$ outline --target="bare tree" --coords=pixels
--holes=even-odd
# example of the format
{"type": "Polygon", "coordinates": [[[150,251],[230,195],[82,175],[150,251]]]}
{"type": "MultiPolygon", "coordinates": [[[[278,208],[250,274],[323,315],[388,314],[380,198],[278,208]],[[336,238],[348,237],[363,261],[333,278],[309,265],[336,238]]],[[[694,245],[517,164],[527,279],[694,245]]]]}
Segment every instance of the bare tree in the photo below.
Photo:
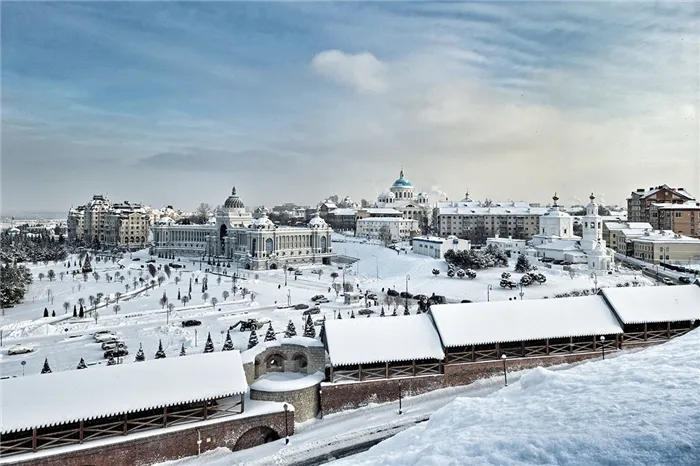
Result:
{"type": "Polygon", "coordinates": [[[67,313],[67,312],[70,307],[70,303],[67,301],[63,303],[63,307],[66,313],[67,313]]]}
{"type": "Polygon", "coordinates": [[[38,275],[39,280],[41,281],[45,276],[46,275],[42,272],[41,271],[38,275]]]}
{"type": "Polygon", "coordinates": [[[201,203],[196,209],[194,214],[189,219],[191,223],[200,224],[205,224],[212,209],[208,203],[201,203]]]}
{"type": "Polygon", "coordinates": [[[224,300],[225,302],[230,295],[230,293],[226,290],[225,289],[222,293],[222,296],[224,300]]]}
{"type": "Polygon", "coordinates": [[[121,292],[116,292],[115,295],[116,302],[118,303],[120,298],[121,298],[122,294],[121,292]]]}
{"type": "Polygon", "coordinates": [[[116,315],[121,309],[121,306],[119,304],[115,304],[113,307],[113,310],[116,315]]]}
{"type": "Polygon", "coordinates": [[[391,238],[391,233],[390,229],[388,225],[382,225],[379,230],[379,234],[378,235],[380,240],[385,247],[389,245],[391,242],[392,236],[391,238]]]}
{"type": "Polygon", "coordinates": [[[183,307],[186,306],[190,299],[187,295],[183,296],[182,296],[181,300],[183,304],[183,307]]]}
{"type": "Polygon", "coordinates": [[[218,299],[216,297],[212,297],[211,300],[212,307],[215,307],[218,302],[218,299]]]}
{"type": "Polygon", "coordinates": [[[206,303],[206,302],[209,298],[209,294],[205,292],[205,293],[202,294],[202,298],[205,303],[206,303]]]}
{"type": "Polygon", "coordinates": [[[168,307],[169,312],[173,312],[173,311],[175,308],[175,304],[171,303],[169,303],[167,307],[168,307]]]}

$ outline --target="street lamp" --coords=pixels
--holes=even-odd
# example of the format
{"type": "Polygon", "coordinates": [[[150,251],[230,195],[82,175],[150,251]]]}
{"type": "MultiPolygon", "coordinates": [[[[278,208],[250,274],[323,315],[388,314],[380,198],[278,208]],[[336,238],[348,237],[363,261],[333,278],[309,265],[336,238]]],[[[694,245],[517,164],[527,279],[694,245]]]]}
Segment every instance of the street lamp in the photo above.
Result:
{"type": "Polygon", "coordinates": [[[289,439],[288,420],[288,407],[287,403],[284,403],[283,407],[285,414],[285,444],[289,444],[289,439]]]}
{"type": "Polygon", "coordinates": [[[594,281],[595,289],[596,294],[597,292],[597,285],[598,281],[597,279],[597,275],[595,272],[591,272],[590,276],[594,281]]]}
{"type": "Polygon", "coordinates": [[[602,355],[603,361],[605,358],[605,350],[604,346],[605,342],[605,336],[601,336],[600,338],[602,351],[602,355]]]}
{"type": "Polygon", "coordinates": [[[399,381],[398,388],[398,393],[399,409],[398,414],[401,415],[402,413],[402,387],[400,382],[399,381]]]}
{"type": "Polygon", "coordinates": [[[288,267],[287,266],[287,262],[285,262],[284,269],[285,287],[287,287],[287,271],[288,267]]]}
{"type": "Polygon", "coordinates": [[[410,280],[410,275],[406,275],[406,279],[405,284],[406,282],[406,287],[405,291],[406,293],[405,298],[406,303],[405,304],[407,310],[408,308],[408,283],[410,280]]]}
{"type": "Polygon", "coordinates": [[[490,292],[493,288],[494,287],[490,284],[488,284],[487,287],[487,302],[491,301],[490,300],[490,292]]]}
{"type": "Polygon", "coordinates": [[[287,289],[288,301],[288,306],[291,306],[291,290],[289,289],[287,289]]]}
{"type": "Polygon", "coordinates": [[[503,369],[505,385],[506,387],[508,386],[507,381],[506,362],[507,357],[504,353],[501,357],[501,358],[503,362],[503,369]]]}
{"type": "Polygon", "coordinates": [[[22,374],[24,377],[25,373],[25,368],[26,362],[24,359],[22,362],[21,360],[22,369],[23,373],[22,374]]]}
{"type": "Polygon", "coordinates": [[[379,279],[379,265],[378,256],[374,255],[371,256],[374,257],[376,261],[376,278],[379,279]]]}

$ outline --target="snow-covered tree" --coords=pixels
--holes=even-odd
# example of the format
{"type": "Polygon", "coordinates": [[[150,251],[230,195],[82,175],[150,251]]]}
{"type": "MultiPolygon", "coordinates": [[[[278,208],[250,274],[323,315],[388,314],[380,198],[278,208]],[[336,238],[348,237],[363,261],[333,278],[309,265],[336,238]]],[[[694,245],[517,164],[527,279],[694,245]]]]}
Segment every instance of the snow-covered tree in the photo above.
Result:
{"type": "Polygon", "coordinates": [[[436,276],[440,274],[440,270],[438,269],[432,269],[432,273],[435,277],[436,276]]]}
{"type": "Polygon", "coordinates": [[[354,310],[351,310],[350,318],[353,319],[355,318],[354,310]]]}
{"type": "Polygon", "coordinates": [[[408,306],[404,306],[404,315],[410,315],[409,307],[408,306]]]}
{"type": "Polygon", "coordinates": [[[159,340],[159,346],[157,351],[155,354],[155,359],[159,359],[166,358],[166,355],[163,349],[162,342],[163,341],[159,340]]]}
{"type": "Polygon", "coordinates": [[[532,268],[528,258],[525,255],[521,254],[518,257],[515,268],[515,271],[519,273],[524,273],[531,270],[532,268]]]}
{"type": "Polygon", "coordinates": [[[290,338],[297,335],[296,330],[292,320],[289,320],[287,328],[284,335],[285,338],[290,338]]]}
{"type": "Polygon", "coordinates": [[[43,317],[47,318],[49,317],[49,313],[47,308],[44,309],[43,317]]]}
{"type": "Polygon", "coordinates": [[[181,350],[179,354],[179,356],[186,356],[186,352],[184,344],[184,341],[181,346],[181,350]]]}
{"type": "Polygon", "coordinates": [[[76,318],[78,317],[77,311],[77,307],[78,306],[74,305],[73,313],[73,317],[76,318]]]}
{"type": "Polygon", "coordinates": [[[204,353],[210,353],[214,352],[214,347],[210,332],[209,331],[207,339],[205,344],[204,353]]]}
{"type": "Polygon", "coordinates": [[[48,360],[46,357],[45,360],[43,367],[41,371],[41,374],[51,373],[52,371],[49,365],[48,360]]]}
{"type": "Polygon", "coordinates": [[[234,345],[229,331],[227,331],[226,338],[224,344],[222,348],[222,351],[231,351],[234,349],[234,345]]]}
{"type": "Polygon", "coordinates": [[[140,344],[139,347],[139,349],[137,353],[135,358],[135,362],[141,362],[145,361],[145,356],[144,352],[142,348],[142,344],[140,344]]]}
{"type": "Polygon", "coordinates": [[[83,358],[81,358],[78,365],[76,369],[86,369],[87,367],[87,366],[83,358]]]}
{"type": "Polygon", "coordinates": [[[309,338],[315,338],[316,334],[316,333],[313,321],[311,317],[311,315],[307,315],[307,316],[304,329],[303,336],[309,338]]]}
{"type": "Polygon", "coordinates": [[[252,348],[258,344],[258,339],[256,331],[253,329],[251,332],[249,339],[248,345],[248,349],[252,348]]]}
{"type": "Polygon", "coordinates": [[[52,269],[50,269],[47,273],[47,277],[48,277],[50,281],[53,281],[55,279],[56,275],[55,271],[52,269]]]}
{"type": "Polygon", "coordinates": [[[385,310],[383,305],[381,308],[380,317],[385,317],[385,310]]]}
{"type": "Polygon", "coordinates": [[[342,312],[338,311],[337,315],[337,319],[340,320],[342,320],[342,312]]]}
{"type": "Polygon", "coordinates": [[[276,335],[272,325],[272,322],[270,322],[268,329],[265,336],[264,341],[275,341],[276,339],[276,335]]]}

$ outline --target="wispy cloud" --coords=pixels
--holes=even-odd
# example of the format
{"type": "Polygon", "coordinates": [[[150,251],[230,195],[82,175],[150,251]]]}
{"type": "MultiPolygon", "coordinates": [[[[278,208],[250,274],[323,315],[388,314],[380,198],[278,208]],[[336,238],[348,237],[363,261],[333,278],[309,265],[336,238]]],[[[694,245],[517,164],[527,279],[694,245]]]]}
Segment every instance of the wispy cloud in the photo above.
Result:
{"type": "Polygon", "coordinates": [[[690,186],[700,195],[700,151],[698,133],[698,76],[700,12],[693,3],[516,3],[400,2],[338,3],[164,3],[2,3],[3,76],[2,165],[3,208],[26,208],[50,201],[57,208],[81,201],[67,186],[80,186],[80,196],[89,191],[121,190],[152,202],[194,206],[200,199],[217,204],[239,177],[249,183],[248,202],[315,201],[333,191],[367,199],[392,181],[402,164],[416,186],[429,191],[434,185],[459,198],[468,186],[472,197],[547,200],[554,190],[572,198],[593,190],[605,192],[608,200],[621,201],[634,187],[662,182],[690,186]],[[185,183],[186,189],[164,190],[152,181],[166,174],[171,183],[185,183]],[[40,198],[31,181],[38,177],[55,196],[40,198]]]}

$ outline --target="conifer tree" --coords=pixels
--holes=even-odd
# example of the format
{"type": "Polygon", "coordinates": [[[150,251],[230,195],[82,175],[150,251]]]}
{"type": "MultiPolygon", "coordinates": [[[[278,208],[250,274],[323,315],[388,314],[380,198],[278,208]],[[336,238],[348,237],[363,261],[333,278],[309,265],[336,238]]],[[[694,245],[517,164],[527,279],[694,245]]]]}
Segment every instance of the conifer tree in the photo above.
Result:
{"type": "Polygon", "coordinates": [[[49,309],[45,308],[44,311],[43,317],[47,318],[48,316],[49,318],[48,310],[49,309]]]}
{"type": "Polygon", "coordinates": [[[76,305],[74,305],[73,316],[75,318],[79,317],[78,316],[77,312],[77,308],[76,305]]]}
{"type": "Polygon", "coordinates": [[[311,317],[311,315],[307,315],[307,319],[306,320],[304,329],[303,336],[309,338],[315,338],[316,334],[316,333],[313,321],[311,317]]]}
{"type": "Polygon", "coordinates": [[[230,331],[227,331],[226,339],[222,348],[222,351],[232,351],[234,348],[234,346],[231,338],[230,331]]]}
{"type": "Polygon", "coordinates": [[[205,344],[204,353],[210,353],[214,352],[214,347],[210,332],[209,331],[207,339],[205,344]]]}
{"type": "Polygon", "coordinates": [[[270,323],[268,329],[265,336],[264,341],[275,341],[276,339],[276,335],[271,322],[270,323]]]}
{"type": "Polygon", "coordinates": [[[249,339],[248,345],[248,349],[252,348],[258,344],[258,339],[256,331],[253,329],[251,332],[249,339]]]}
{"type": "Polygon", "coordinates": [[[325,316],[324,319],[322,321],[321,328],[319,332],[319,338],[322,342],[325,336],[325,316]]]}
{"type": "Polygon", "coordinates": [[[350,318],[353,319],[355,318],[354,311],[353,309],[351,312],[350,318]]]}
{"type": "Polygon", "coordinates": [[[184,343],[183,341],[181,348],[181,350],[179,356],[186,356],[185,345],[184,347],[184,343]]]}
{"type": "Polygon", "coordinates": [[[81,358],[77,367],[77,369],[86,369],[87,367],[87,366],[83,358],[81,358]]]}
{"type": "Polygon", "coordinates": [[[395,307],[392,314],[392,316],[397,316],[397,310],[395,307]]]}
{"type": "Polygon", "coordinates": [[[338,311],[337,315],[337,319],[340,320],[342,319],[342,312],[338,311]]]}
{"type": "Polygon", "coordinates": [[[109,359],[108,357],[107,366],[109,366],[116,365],[116,362],[113,356],[110,355],[109,359]]]}
{"type": "Polygon", "coordinates": [[[78,313],[79,318],[83,318],[84,316],[84,309],[82,304],[81,303],[79,310],[79,315],[78,313]]]}
{"type": "Polygon", "coordinates": [[[380,314],[380,317],[385,317],[385,311],[383,306],[382,306],[380,314]]]}
{"type": "Polygon", "coordinates": [[[296,330],[292,320],[289,320],[289,321],[284,337],[286,338],[290,338],[297,335],[296,330]]]}
{"type": "Polygon", "coordinates": [[[141,362],[145,361],[145,355],[142,348],[142,344],[140,343],[139,349],[137,353],[135,358],[135,362],[141,362]]]}
{"type": "Polygon", "coordinates": [[[52,371],[49,365],[48,360],[46,357],[45,360],[43,367],[41,371],[41,374],[52,373],[52,371]]]}
{"type": "Polygon", "coordinates": [[[410,315],[410,312],[408,306],[404,306],[404,315],[410,315]]]}
{"type": "Polygon", "coordinates": [[[56,316],[55,311],[56,310],[52,310],[52,312],[51,316],[54,317],[56,316]]]}
{"type": "Polygon", "coordinates": [[[159,340],[159,346],[157,351],[155,354],[155,359],[161,359],[166,357],[165,353],[162,346],[162,340],[159,340]]]}
{"type": "Polygon", "coordinates": [[[181,294],[179,288],[178,291],[177,300],[180,301],[181,299],[181,294]]]}

